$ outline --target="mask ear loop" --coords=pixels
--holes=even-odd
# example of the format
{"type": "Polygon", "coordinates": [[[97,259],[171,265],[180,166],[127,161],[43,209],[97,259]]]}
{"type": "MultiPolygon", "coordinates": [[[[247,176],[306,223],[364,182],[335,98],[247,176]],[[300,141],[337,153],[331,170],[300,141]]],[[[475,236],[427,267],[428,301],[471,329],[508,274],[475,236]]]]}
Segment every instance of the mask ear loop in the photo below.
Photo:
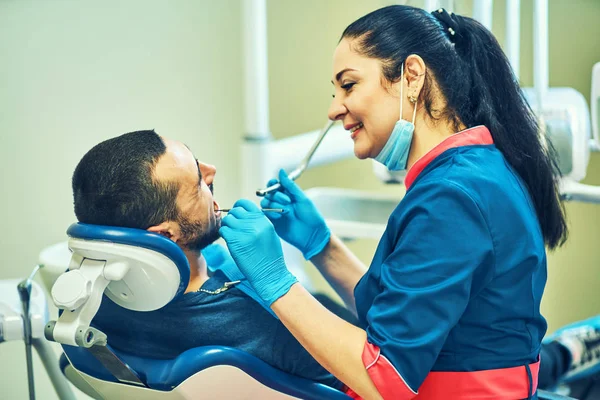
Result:
{"type": "MultiPolygon", "coordinates": [[[[414,107],[413,116],[413,120],[412,122],[414,126],[416,119],[417,104],[418,100],[418,94],[417,97],[413,96],[409,96],[409,100],[410,100],[414,107]]],[[[424,75],[426,73],[424,72],[421,74],[417,75],[417,79],[418,78],[424,75]]]]}
{"type": "Polygon", "coordinates": [[[413,112],[413,116],[412,123],[414,127],[416,119],[417,103],[417,98],[415,98],[415,101],[413,103],[414,110],[413,112]]]}
{"type": "MultiPolygon", "coordinates": [[[[404,66],[402,62],[401,69],[401,80],[400,101],[400,117],[399,119],[401,120],[403,115],[402,110],[403,112],[403,101],[404,101],[403,97],[404,71],[404,66]]],[[[414,125],[416,120],[417,102],[417,98],[410,96],[409,99],[413,104],[414,108],[413,113],[412,124],[414,125]]],[[[424,73],[420,75],[419,76],[425,75],[424,74],[424,73]]]]}
{"type": "MultiPolygon", "coordinates": [[[[400,113],[399,120],[402,120],[403,118],[403,100],[404,102],[403,94],[403,90],[404,78],[403,80],[404,74],[404,67],[402,62],[401,69],[401,81],[400,100],[400,113]]],[[[413,123],[414,125],[414,120],[413,123]]]]}

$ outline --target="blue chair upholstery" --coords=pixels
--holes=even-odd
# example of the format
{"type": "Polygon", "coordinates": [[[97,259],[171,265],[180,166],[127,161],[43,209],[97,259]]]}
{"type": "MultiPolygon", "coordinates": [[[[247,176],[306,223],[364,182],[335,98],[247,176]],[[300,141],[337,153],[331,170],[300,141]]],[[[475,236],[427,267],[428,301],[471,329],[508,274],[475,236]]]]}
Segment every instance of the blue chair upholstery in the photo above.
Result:
{"type": "Polygon", "coordinates": [[[189,281],[190,275],[190,270],[189,265],[184,253],[174,242],[163,236],[140,229],[116,227],[86,224],[82,223],[74,223],[68,228],[67,233],[68,237],[87,240],[100,241],[135,246],[155,251],[164,255],[172,260],[178,268],[180,276],[180,283],[175,297],[183,295],[189,281]]]}
{"type": "MultiPolygon", "coordinates": [[[[270,366],[254,356],[233,348],[221,346],[206,346],[188,350],[172,360],[147,359],[134,356],[112,349],[118,357],[139,374],[141,379],[152,389],[164,391],[170,391],[190,376],[209,367],[220,365],[228,365],[238,368],[266,386],[284,394],[303,399],[316,400],[321,399],[348,400],[349,396],[331,387],[285,373],[270,366]]],[[[112,382],[118,382],[87,350],[71,346],[63,346],[64,350],[72,364],[80,371],[100,379],[112,382]]],[[[60,358],[62,371],[68,364],[67,357],[60,358]]]]}
{"type": "MultiPolygon", "coordinates": [[[[315,400],[319,399],[348,400],[349,396],[328,386],[289,374],[272,367],[261,360],[249,354],[230,347],[218,346],[207,346],[187,350],[176,358],[167,360],[143,358],[111,348],[114,354],[131,368],[151,390],[170,392],[190,377],[208,368],[225,365],[235,367],[262,384],[282,394],[303,399],[315,400]]],[[[189,280],[190,272],[188,262],[182,250],[172,241],[162,236],[138,229],[98,226],[78,223],[70,226],[67,232],[71,238],[100,242],[115,243],[140,247],[161,253],[174,262],[178,269],[181,281],[175,298],[183,294],[189,280]]],[[[64,354],[61,360],[61,368],[64,372],[69,363],[78,371],[105,382],[120,383],[88,350],[79,347],[63,345],[64,354]]],[[[218,397],[218,394],[204,393],[209,397],[218,397]]]]}

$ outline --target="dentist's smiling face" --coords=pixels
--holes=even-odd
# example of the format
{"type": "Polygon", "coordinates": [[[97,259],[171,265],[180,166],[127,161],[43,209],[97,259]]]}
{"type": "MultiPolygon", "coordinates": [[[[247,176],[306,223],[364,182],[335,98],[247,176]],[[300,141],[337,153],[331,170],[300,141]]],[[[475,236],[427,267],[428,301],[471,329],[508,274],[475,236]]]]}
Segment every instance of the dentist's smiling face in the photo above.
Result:
{"type": "Polygon", "coordinates": [[[383,76],[381,64],[379,60],[362,56],[351,49],[356,40],[343,39],[336,48],[333,60],[333,71],[334,97],[329,110],[328,115],[331,120],[341,120],[345,129],[349,130],[350,136],[354,142],[354,154],[360,159],[376,157],[385,145],[399,117],[399,86],[388,82],[383,76]]]}
{"type": "Polygon", "coordinates": [[[179,215],[177,222],[180,238],[177,242],[182,248],[194,251],[199,251],[219,238],[219,230],[221,223],[221,218],[218,205],[213,198],[213,183],[216,172],[216,168],[212,165],[202,163],[197,160],[187,146],[180,142],[161,137],[166,147],[166,151],[157,162],[154,174],[159,181],[166,182],[172,182],[180,186],[177,197],[177,204],[179,215]]]}

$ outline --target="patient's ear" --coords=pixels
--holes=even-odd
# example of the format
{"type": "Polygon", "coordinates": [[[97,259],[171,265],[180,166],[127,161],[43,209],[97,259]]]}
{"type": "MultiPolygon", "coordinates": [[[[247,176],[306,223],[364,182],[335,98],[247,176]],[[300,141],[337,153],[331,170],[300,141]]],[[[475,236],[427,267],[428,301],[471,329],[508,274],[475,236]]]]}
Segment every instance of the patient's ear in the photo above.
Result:
{"type": "Polygon", "coordinates": [[[159,234],[168,238],[175,242],[177,242],[181,237],[179,228],[177,224],[173,221],[166,221],[161,224],[149,227],[147,231],[159,234]]]}

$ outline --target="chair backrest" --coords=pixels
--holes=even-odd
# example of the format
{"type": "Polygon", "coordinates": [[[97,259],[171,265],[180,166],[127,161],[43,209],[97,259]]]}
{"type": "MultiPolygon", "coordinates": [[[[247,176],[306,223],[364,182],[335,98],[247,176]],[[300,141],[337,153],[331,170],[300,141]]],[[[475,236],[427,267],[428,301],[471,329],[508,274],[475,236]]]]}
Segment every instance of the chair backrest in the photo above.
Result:
{"type": "MultiPolygon", "coordinates": [[[[146,399],[184,399],[211,398],[262,399],[350,399],[344,393],[324,385],[285,373],[272,367],[256,357],[236,349],[222,346],[210,346],[191,349],[170,360],[148,359],[107,347],[121,361],[137,374],[147,388],[120,383],[105,366],[85,348],[62,343],[63,349],[68,361],[64,366],[65,375],[79,388],[93,397],[108,399],[135,398],[146,399]]],[[[68,272],[83,268],[89,261],[94,266],[99,263],[104,266],[103,276],[114,274],[117,279],[112,280],[101,290],[118,305],[137,311],[148,311],[162,307],[184,293],[190,274],[188,262],[182,250],[169,239],[142,230],[80,224],[74,224],[68,230],[69,246],[73,253],[68,272]]],[[[72,290],[58,278],[53,288],[53,297],[61,297],[61,291],[72,290]]],[[[69,301],[79,307],[85,306],[77,302],[69,301]]]]}
{"type": "Polygon", "coordinates": [[[190,273],[189,264],[182,250],[172,241],[160,235],[139,229],[123,228],[76,223],[70,226],[67,232],[69,239],[69,247],[73,253],[70,268],[81,264],[84,259],[101,260],[106,263],[105,270],[110,269],[113,264],[126,264],[128,271],[122,279],[111,281],[104,293],[118,305],[135,311],[151,311],[162,307],[183,294],[189,281],[190,273]]]}

